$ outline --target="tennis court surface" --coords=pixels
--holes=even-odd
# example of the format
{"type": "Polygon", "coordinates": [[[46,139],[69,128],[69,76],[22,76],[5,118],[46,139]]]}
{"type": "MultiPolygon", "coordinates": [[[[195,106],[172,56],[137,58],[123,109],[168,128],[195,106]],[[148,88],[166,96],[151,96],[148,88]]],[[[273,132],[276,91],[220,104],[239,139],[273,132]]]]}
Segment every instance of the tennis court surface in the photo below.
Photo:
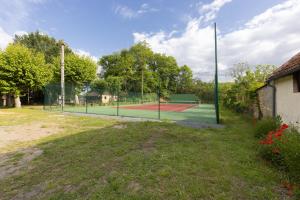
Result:
{"type": "Polygon", "coordinates": [[[157,104],[144,104],[138,105],[132,106],[134,105],[128,106],[120,106],[121,109],[141,110],[150,110],[154,111],[160,109],[160,111],[169,111],[178,112],[182,112],[190,108],[196,107],[198,105],[196,104],[187,104],[177,103],[179,104],[171,103],[172,104],[161,103],[160,105],[156,103],[157,104]]]}

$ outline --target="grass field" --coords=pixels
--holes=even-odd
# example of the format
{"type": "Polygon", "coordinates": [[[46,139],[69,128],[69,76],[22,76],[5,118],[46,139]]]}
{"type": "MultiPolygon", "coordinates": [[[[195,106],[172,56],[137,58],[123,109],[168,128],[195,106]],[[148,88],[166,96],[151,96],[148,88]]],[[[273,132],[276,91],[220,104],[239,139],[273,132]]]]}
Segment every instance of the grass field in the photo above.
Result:
{"type": "MultiPolygon", "coordinates": [[[[115,115],[119,114],[120,116],[135,117],[141,118],[158,119],[158,110],[149,110],[131,109],[127,109],[121,105],[118,112],[116,106],[101,106],[93,105],[95,106],[88,105],[88,107],[82,106],[65,106],[64,111],[67,112],[90,113],[94,114],[109,115],[115,115]]],[[[194,107],[185,110],[181,112],[167,111],[160,111],[160,117],[162,120],[189,121],[205,123],[216,123],[215,116],[215,112],[214,105],[208,104],[201,104],[194,107]]],[[[48,110],[52,110],[57,111],[62,109],[59,107],[52,107],[46,106],[45,109],[48,110]]],[[[137,104],[133,104],[132,106],[137,106],[137,104]]],[[[131,106],[127,105],[125,106],[131,106]]]]}
{"type": "Polygon", "coordinates": [[[59,113],[28,109],[10,110],[0,110],[0,138],[4,135],[15,134],[14,139],[0,145],[0,199],[106,199],[250,199],[286,199],[285,191],[281,187],[282,174],[269,166],[257,156],[257,142],[253,136],[253,127],[248,120],[224,110],[222,118],[226,126],[222,129],[194,129],[180,126],[175,124],[162,122],[120,122],[94,117],[84,117],[65,115],[59,113]],[[28,140],[23,138],[33,138],[28,140]]]}

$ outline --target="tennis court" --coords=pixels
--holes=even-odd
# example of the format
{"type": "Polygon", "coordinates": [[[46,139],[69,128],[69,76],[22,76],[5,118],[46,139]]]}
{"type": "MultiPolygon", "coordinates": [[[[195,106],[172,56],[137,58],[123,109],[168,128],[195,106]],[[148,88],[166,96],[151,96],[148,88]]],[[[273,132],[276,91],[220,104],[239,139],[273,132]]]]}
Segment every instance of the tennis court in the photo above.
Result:
{"type": "Polygon", "coordinates": [[[145,104],[130,106],[122,106],[119,108],[123,109],[140,110],[156,110],[165,111],[182,112],[190,108],[196,107],[198,105],[196,104],[185,104],[187,103],[177,104],[173,103],[169,104],[165,103],[161,103],[159,106],[158,103],[154,103],[156,104],[145,104]]]}
{"type": "Polygon", "coordinates": [[[44,106],[45,110],[54,111],[59,111],[77,113],[104,115],[143,118],[175,121],[182,121],[202,123],[216,123],[215,110],[214,104],[210,103],[201,103],[201,100],[195,94],[171,94],[166,97],[159,97],[159,95],[155,93],[146,93],[142,95],[139,93],[124,93],[120,95],[116,94],[110,94],[86,93],[78,96],[71,88],[66,88],[66,97],[64,106],[62,107],[60,97],[60,92],[59,87],[55,87],[51,87],[45,91],[45,102],[44,106]]]}

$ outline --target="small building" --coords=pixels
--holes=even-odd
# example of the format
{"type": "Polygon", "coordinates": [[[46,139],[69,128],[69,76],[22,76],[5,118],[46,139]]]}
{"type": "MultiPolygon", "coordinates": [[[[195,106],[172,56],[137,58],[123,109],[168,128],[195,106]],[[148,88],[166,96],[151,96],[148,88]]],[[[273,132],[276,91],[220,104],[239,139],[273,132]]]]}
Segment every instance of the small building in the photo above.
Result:
{"type": "Polygon", "coordinates": [[[275,116],[280,115],[284,123],[290,123],[296,126],[300,127],[300,52],[293,57],[274,71],[272,75],[268,79],[266,85],[262,87],[257,90],[260,114],[264,117],[269,115],[275,116]]]}
{"type": "Polygon", "coordinates": [[[108,104],[112,102],[117,101],[117,96],[111,95],[110,93],[106,92],[104,92],[101,96],[101,103],[104,104],[108,104]]]}

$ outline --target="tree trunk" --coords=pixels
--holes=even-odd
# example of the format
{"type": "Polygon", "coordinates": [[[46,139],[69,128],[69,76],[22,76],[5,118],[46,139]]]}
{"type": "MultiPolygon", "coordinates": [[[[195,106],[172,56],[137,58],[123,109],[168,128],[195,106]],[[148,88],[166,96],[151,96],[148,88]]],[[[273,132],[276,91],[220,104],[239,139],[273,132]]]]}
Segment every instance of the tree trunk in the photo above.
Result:
{"type": "Polygon", "coordinates": [[[27,96],[27,103],[29,106],[30,102],[30,91],[28,87],[27,96]]]}
{"type": "Polygon", "coordinates": [[[7,105],[8,107],[12,107],[13,106],[11,94],[8,94],[6,95],[7,99],[7,105]]]}
{"type": "Polygon", "coordinates": [[[19,95],[14,95],[15,108],[21,108],[21,104],[20,97],[19,95]]]}
{"type": "Polygon", "coordinates": [[[80,101],[79,103],[79,98],[77,94],[75,96],[75,105],[79,105],[80,101]]]}
{"type": "Polygon", "coordinates": [[[2,106],[5,107],[7,106],[7,95],[3,95],[2,98],[3,102],[2,106]]]}

